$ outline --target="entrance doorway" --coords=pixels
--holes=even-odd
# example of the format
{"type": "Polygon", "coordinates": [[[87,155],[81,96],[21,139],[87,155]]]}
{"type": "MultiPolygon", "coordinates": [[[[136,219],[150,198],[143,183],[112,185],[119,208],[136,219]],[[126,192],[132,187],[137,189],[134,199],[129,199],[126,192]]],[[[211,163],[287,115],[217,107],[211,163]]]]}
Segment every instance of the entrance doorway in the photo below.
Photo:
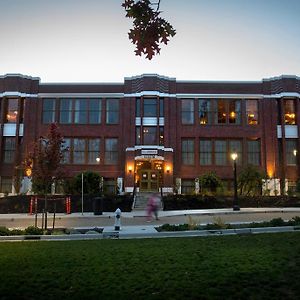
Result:
{"type": "Polygon", "coordinates": [[[139,161],[136,163],[137,169],[137,175],[136,182],[141,192],[157,192],[162,184],[162,172],[163,168],[162,165],[162,161],[139,161]]]}

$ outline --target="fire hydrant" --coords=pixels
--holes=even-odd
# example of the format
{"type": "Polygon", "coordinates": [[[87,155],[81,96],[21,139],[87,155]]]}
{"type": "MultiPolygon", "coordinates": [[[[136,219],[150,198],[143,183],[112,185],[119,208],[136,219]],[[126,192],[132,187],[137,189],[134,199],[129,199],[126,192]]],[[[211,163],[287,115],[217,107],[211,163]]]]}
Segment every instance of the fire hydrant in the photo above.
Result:
{"type": "Polygon", "coordinates": [[[118,207],[115,212],[115,231],[119,231],[121,226],[121,211],[118,207]]]}

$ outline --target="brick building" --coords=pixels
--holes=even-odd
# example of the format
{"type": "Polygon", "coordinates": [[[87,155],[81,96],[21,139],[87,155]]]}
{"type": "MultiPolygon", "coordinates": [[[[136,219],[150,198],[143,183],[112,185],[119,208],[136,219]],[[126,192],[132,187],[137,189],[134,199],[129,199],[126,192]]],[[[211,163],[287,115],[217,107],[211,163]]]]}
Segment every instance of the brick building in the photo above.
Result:
{"type": "Polygon", "coordinates": [[[26,192],[30,187],[30,179],[25,176],[19,166],[29,146],[39,137],[46,134],[50,122],[57,122],[70,150],[65,156],[64,165],[71,177],[87,169],[97,172],[104,177],[107,188],[113,190],[118,186],[121,191],[132,192],[135,186],[141,191],[158,190],[161,185],[164,192],[172,192],[175,188],[183,194],[198,189],[196,177],[208,171],[215,171],[230,186],[233,179],[232,162],[229,155],[235,151],[238,155],[237,163],[239,170],[248,164],[256,165],[266,171],[270,178],[266,187],[272,191],[277,190],[282,192],[294,187],[299,177],[299,141],[298,137],[300,122],[300,78],[293,76],[283,76],[251,82],[191,81],[178,81],[174,78],[150,74],[125,78],[123,83],[44,83],[37,78],[15,74],[0,76],[0,154],[0,192],[15,193],[13,181],[19,173],[23,178],[21,192],[26,192]]]}

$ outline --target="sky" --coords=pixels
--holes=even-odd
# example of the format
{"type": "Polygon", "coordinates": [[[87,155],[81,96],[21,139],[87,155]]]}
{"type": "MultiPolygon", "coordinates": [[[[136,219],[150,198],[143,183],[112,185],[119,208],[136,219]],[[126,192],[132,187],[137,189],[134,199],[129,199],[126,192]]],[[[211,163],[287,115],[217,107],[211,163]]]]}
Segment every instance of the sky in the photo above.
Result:
{"type": "Polygon", "coordinates": [[[125,17],[125,12],[121,5],[123,0],[0,0],[0,75],[11,73],[19,73],[35,77],[40,77],[42,82],[123,82],[123,78],[148,73],[154,73],[182,80],[256,80],[283,75],[300,75],[300,0],[161,0],[162,16],[171,23],[177,32],[167,46],[163,46],[160,54],[149,61],[143,57],[135,56],[134,47],[129,40],[127,34],[131,27],[132,21],[125,17]]]}

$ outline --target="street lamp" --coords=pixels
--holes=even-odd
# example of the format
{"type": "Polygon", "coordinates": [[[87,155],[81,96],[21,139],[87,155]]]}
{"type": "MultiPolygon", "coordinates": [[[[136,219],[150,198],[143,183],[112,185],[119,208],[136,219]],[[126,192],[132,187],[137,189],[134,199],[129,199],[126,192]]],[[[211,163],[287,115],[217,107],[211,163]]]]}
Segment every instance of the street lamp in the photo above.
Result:
{"type": "Polygon", "coordinates": [[[231,157],[234,163],[234,193],[233,206],[233,210],[235,211],[239,211],[240,209],[239,205],[238,204],[237,184],[237,171],[236,162],[238,155],[237,153],[233,153],[232,152],[231,157]]]}

